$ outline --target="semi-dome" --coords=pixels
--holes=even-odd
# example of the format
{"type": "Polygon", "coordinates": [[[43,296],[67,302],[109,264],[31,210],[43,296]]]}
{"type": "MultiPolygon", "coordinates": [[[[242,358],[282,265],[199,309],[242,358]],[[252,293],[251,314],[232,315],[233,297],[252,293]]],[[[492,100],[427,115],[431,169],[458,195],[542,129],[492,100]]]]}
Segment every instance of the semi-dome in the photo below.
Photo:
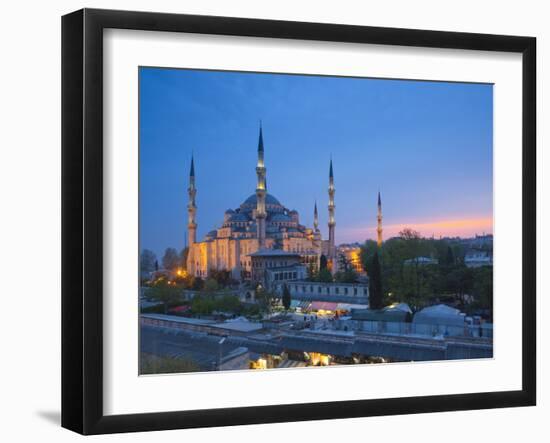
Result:
{"type": "Polygon", "coordinates": [[[234,212],[228,219],[229,222],[244,222],[249,220],[249,219],[246,215],[242,213],[238,213],[234,212]]]}
{"type": "Polygon", "coordinates": [[[272,222],[290,222],[293,220],[288,215],[282,214],[275,214],[271,219],[272,222]]]}

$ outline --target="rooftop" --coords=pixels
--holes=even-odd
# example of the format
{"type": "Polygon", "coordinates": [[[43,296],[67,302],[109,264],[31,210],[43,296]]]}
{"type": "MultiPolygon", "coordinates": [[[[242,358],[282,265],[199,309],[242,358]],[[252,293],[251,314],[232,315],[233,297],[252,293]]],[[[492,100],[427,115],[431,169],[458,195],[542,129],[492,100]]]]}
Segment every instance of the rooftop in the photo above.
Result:
{"type": "Polygon", "coordinates": [[[207,326],[211,328],[215,328],[224,330],[242,332],[250,332],[262,329],[262,324],[251,322],[245,319],[228,320],[223,322],[218,322],[213,320],[190,318],[172,315],[158,314],[141,314],[141,317],[165,321],[200,326],[207,326]]]}
{"type": "Polygon", "coordinates": [[[220,337],[209,336],[204,334],[195,333],[186,331],[170,332],[162,328],[152,327],[142,325],[140,329],[140,351],[146,353],[164,357],[179,358],[188,358],[195,362],[199,366],[201,371],[209,371],[215,369],[221,361],[222,363],[233,358],[248,352],[247,348],[227,340],[220,344],[220,337]]]}
{"type": "Polygon", "coordinates": [[[248,256],[255,257],[300,257],[300,254],[279,249],[263,249],[250,254],[248,256]]]}

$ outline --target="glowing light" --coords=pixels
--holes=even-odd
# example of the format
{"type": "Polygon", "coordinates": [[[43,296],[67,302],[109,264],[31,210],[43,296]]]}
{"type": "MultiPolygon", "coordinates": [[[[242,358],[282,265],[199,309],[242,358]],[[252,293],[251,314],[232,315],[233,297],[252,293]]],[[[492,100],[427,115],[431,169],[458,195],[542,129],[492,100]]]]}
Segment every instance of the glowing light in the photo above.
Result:
{"type": "Polygon", "coordinates": [[[181,268],[178,268],[176,272],[176,274],[178,277],[187,278],[188,274],[186,270],[181,268]]]}
{"type": "Polygon", "coordinates": [[[249,365],[250,369],[258,369],[262,370],[263,369],[267,369],[267,360],[261,357],[254,361],[255,360],[250,360],[249,365]]]}

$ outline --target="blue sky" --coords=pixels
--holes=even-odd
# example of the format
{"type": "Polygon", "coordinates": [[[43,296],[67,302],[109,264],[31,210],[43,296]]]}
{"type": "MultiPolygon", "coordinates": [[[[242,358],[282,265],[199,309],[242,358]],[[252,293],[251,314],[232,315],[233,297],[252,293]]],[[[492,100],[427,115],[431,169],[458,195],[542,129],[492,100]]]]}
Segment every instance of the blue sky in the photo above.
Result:
{"type": "Polygon", "coordinates": [[[140,247],[154,250],[160,257],[167,246],[182,248],[185,241],[188,174],[192,151],[195,157],[198,238],[220,225],[225,209],[238,207],[255,189],[259,121],[263,125],[268,191],[287,207],[299,211],[302,224],[312,226],[314,201],[318,203],[322,234],[327,236],[328,172],[330,156],[333,160],[336,192],[336,243],[366,240],[375,236],[377,191],[382,191],[385,237],[395,235],[404,225],[420,230],[423,235],[468,235],[492,231],[492,162],[493,90],[491,85],[435,82],[148,68],[140,68],[140,247]]]}

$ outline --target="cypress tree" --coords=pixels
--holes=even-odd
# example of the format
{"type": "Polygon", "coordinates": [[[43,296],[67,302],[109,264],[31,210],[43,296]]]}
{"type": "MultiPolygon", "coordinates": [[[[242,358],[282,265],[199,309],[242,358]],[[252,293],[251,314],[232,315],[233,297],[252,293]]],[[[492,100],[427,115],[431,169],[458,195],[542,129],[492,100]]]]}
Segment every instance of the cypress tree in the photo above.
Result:
{"type": "Polygon", "coordinates": [[[321,255],[320,259],[320,263],[319,270],[320,271],[324,269],[327,269],[328,265],[326,256],[325,255],[321,255]]]}
{"type": "Polygon", "coordinates": [[[371,265],[369,271],[369,304],[371,309],[379,309],[383,307],[383,297],[382,290],[381,271],[380,264],[378,255],[378,251],[376,251],[373,256],[371,260],[371,265]]]}
{"type": "Polygon", "coordinates": [[[283,288],[282,301],[284,307],[286,311],[287,310],[290,308],[291,302],[291,295],[288,287],[287,284],[284,284],[283,288]]]}

